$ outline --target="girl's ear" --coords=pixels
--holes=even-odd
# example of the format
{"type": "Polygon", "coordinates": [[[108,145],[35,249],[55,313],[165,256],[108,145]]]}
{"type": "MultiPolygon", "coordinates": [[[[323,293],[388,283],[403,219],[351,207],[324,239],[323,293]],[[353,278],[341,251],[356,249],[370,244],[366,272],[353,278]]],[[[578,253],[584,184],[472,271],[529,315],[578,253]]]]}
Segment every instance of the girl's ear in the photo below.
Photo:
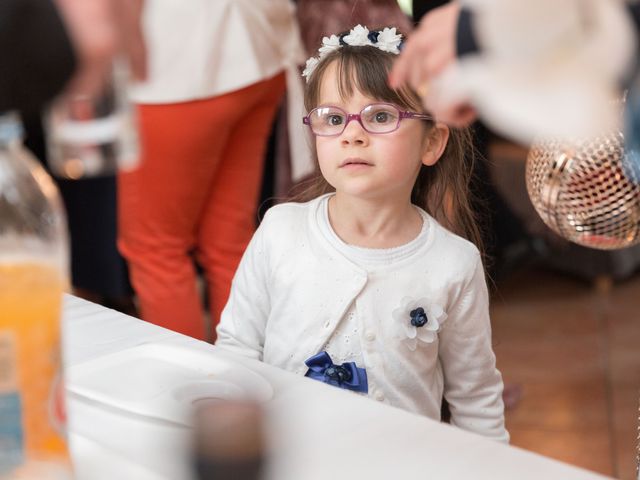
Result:
{"type": "Polygon", "coordinates": [[[424,138],[422,159],[422,163],[427,166],[432,166],[437,162],[445,150],[448,140],[450,131],[448,126],[443,123],[436,123],[434,126],[424,138]]]}

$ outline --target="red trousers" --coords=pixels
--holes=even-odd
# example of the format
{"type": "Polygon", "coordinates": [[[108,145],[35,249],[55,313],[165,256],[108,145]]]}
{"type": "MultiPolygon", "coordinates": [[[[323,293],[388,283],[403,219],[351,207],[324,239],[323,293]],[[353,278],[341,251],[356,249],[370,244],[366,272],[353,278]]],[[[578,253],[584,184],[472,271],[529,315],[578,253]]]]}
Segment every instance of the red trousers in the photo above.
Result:
{"type": "Polygon", "coordinates": [[[136,170],[120,173],[118,181],[119,227],[118,247],[129,263],[131,280],[138,299],[142,318],[152,323],[201,339],[211,339],[215,331],[207,332],[196,277],[195,260],[204,271],[214,327],[227,300],[232,278],[245,248],[255,230],[257,202],[261,185],[266,145],[276,110],[285,89],[284,73],[240,90],[208,99],[172,104],[138,106],[141,146],[141,164],[136,170]]]}

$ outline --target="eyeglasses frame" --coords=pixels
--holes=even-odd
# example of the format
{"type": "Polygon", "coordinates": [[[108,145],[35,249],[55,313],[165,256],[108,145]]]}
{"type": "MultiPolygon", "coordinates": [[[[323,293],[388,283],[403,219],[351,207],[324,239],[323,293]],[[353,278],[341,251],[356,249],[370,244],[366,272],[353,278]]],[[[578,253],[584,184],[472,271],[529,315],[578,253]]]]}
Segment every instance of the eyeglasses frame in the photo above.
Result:
{"type": "Polygon", "coordinates": [[[399,107],[393,104],[385,102],[367,104],[359,113],[353,114],[347,112],[343,109],[339,107],[331,105],[321,105],[311,110],[307,115],[302,118],[304,124],[308,126],[313,134],[317,136],[328,137],[332,137],[342,135],[350,121],[356,120],[367,133],[375,135],[392,133],[398,130],[402,120],[407,119],[429,120],[433,120],[433,116],[414,112],[401,110],[399,107]],[[372,132],[367,129],[363,123],[361,117],[363,111],[373,105],[383,105],[392,107],[399,112],[398,119],[396,126],[394,129],[387,132],[372,132]],[[310,117],[312,113],[321,108],[334,108],[344,113],[346,120],[343,125],[343,129],[338,133],[332,134],[319,134],[313,131],[311,124],[310,117]]]}

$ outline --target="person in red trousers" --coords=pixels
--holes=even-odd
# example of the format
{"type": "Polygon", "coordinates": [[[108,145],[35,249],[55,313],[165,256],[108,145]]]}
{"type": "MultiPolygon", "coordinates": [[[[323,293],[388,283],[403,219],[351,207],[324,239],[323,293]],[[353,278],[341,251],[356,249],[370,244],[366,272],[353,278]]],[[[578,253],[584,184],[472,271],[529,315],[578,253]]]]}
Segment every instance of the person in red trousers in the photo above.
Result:
{"type": "Polygon", "coordinates": [[[213,327],[217,323],[228,296],[232,277],[256,226],[256,210],[263,172],[264,154],[273,119],[285,90],[287,77],[299,77],[284,72],[294,69],[302,55],[293,4],[288,0],[195,0],[188,2],[155,0],[148,2],[144,15],[145,36],[149,53],[149,78],[145,83],[132,86],[132,96],[138,107],[141,147],[140,167],[119,175],[119,248],[129,263],[132,283],[138,298],[141,317],[150,322],[201,339],[212,340],[213,328],[208,328],[198,287],[196,263],[203,269],[213,327]]]}

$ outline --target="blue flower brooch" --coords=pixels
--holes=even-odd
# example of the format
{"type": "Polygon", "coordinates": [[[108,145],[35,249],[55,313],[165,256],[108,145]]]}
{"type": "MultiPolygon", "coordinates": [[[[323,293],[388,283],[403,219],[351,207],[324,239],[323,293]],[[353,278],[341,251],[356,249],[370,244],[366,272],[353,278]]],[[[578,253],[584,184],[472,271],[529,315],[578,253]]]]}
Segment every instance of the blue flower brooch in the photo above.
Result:
{"type": "Polygon", "coordinates": [[[415,351],[420,341],[427,344],[433,343],[442,324],[446,320],[447,315],[439,305],[431,303],[426,299],[422,298],[417,300],[408,297],[404,297],[401,302],[401,307],[394,310],[391,315],[400,329],[400,336],[411,351],[415,351]]]}

